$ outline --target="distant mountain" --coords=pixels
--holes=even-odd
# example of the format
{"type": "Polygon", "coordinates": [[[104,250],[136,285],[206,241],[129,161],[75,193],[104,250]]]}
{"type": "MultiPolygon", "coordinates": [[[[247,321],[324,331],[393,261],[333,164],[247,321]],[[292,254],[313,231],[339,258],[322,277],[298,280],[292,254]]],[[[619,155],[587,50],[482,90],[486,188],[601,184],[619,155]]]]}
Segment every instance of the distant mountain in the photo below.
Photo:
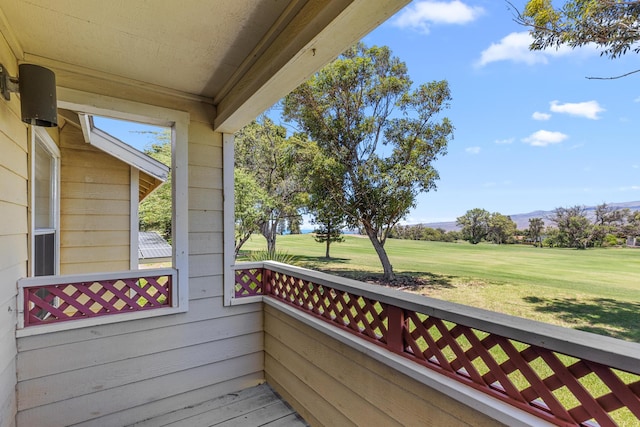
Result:
{"type": "MultiPolygon", "coordinates": [[[[539,210],[533,212],[509,215],[516,224],[518,229],[526,229],[529,225],[529,219],[534,218],[542,218],[547,226],[553,224],[547,219],[554,211],[547,211],[539,210]]],[[[450,222],[445,222],[425,223],[424,226],[434,228],[441,228],[447,231],[459,230],[460,228],[456,224],[454,220],[450,222]]],[[[631,202],[607,203],[609,206],[620,209],[628,208],[633,211],[640,210],[640,201],[635,201],[631,202]]],[[[591,212],[595,211],[596,206],[588,206],[586,208],[587,212],[591,212]]]]}

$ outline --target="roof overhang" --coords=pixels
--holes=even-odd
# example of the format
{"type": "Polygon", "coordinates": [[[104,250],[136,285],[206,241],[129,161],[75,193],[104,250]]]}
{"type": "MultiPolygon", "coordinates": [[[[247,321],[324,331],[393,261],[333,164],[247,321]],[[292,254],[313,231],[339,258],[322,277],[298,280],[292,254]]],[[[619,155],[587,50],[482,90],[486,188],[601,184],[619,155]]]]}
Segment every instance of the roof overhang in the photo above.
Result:
{"type": "Polygon", "coordinates": [[[167,107],[169,100],[211,105],[209,120],[218,131],[233,133],[275,103],[321,67],[405,5],[410,0],[223,0],[214,2],[209,0],[156,0],[152,1],[134,0],[119,3],[79,0],[3,0],[0,6],[0,30],[19,62],[30,62],[50,68],[56,73],[57,86],[167,107]]]}

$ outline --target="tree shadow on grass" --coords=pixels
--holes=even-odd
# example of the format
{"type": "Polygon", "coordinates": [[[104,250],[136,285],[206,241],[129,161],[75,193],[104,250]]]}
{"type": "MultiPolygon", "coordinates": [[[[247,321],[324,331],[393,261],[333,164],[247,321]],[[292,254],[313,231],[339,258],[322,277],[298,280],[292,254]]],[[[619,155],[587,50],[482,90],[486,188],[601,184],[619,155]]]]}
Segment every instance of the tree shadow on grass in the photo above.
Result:
{"type": "Polygon", "coordinates": [[[456,276],[443,275],[425,272],[408,272],[404,271],[396,274],[396,279],[390,282],[384,281],[382,272],[340,269],[315,268],[325,273],[356,280],[368,283],[391,287],[403,290],[422,293],[431,290],[456,288],[453,282],[456,276]]]}
{"type": "Polygon", "coordinates": [[[608,298],[597,298],[581,301],[571,298],[542,298],[534,296],[522,298],[526,302],[536,305],[535,310],[542,313],[552,313],[558,318],[570,324],[576,324],[575,329],[640,343],[640,303],[616,300],[608,298]],[[580,325],[584,322],[588,325],[580,325]]]}
{"type": "Polygon", "coordinates": [[[344,264],[352,260],[345,258],[339,258],[331,257],[329,258],[317,256],[308,256],[296,255],[296,259],[304,266],[308,268],[312,268],[316,269],[318,265],[322,266],[330,263],[333,264],[344,264]]]}

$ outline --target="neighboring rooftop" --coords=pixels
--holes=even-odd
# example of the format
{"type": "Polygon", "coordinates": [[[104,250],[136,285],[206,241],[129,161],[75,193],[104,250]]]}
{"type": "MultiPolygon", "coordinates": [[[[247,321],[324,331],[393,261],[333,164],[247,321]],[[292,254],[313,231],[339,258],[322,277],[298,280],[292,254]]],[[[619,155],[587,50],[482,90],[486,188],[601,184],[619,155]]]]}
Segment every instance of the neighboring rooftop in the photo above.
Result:
{"type": "Polygon", "coordinates": [[[150,259],[167,258],[172,258],[172,247],[165,239],[156,232],[146,232],[140,231],[138,234],[138,249],[139,259],[150,260],[150,259]]]}

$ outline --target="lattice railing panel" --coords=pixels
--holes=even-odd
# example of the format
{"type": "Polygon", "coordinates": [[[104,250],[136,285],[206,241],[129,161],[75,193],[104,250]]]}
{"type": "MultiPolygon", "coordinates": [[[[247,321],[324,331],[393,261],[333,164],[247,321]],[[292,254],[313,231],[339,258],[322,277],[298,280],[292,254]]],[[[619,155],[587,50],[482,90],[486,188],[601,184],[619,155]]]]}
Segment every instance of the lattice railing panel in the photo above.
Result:
{"type": "Polygon", "coordinates": [[[172,275],[161,275],[109,280],[95,280],[91,281],[24,287],[24,296],[25,326],[30,326],[64,321],[83,318],[89,318],[111,314],[132,312],[171,306],[172,275]]]}
{"type": "Polygon", "coordinates": [[[525,343],[418,312],[390,305],[349,292],[297,278],[292,275],[264,269],[262,280],[264,294],[273,297],[406,357],[420,364],[544,419],[558,425],[616,426],[622,415],[640,421],[640,376],[625,372],[588,360],[564,355],[538,346],[525,343]]]}
{"type": "Polygon", "coordinates": [[[302,280],[293,276],[271,271],[268,277],[268,294],[313,314],[342,328],[347,329],[370,340],[383,343],[387,343],[387,311],[384,304],[359,296],[354,295],[325,286],[302,280]]]}
{"type": "Polygon", "coordinates": [[[250,269],[235,270],[235,287],[234,289],[236,298],[243,297],[261,295],[263,294],[263,269],[259,268],[250,269]]]}

